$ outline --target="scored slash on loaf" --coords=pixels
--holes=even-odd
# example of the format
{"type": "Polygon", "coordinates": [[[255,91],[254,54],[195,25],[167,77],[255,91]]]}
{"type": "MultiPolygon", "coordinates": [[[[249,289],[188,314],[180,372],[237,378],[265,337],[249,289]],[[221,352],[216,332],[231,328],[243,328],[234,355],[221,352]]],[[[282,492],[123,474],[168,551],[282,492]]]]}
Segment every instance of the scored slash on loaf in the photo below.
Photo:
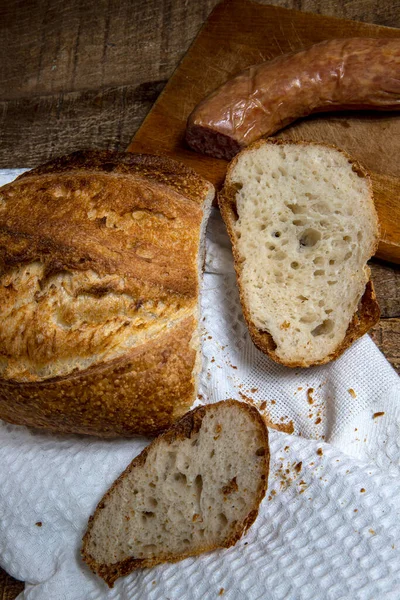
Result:
{"type": "Polygon", "coordinates": [[[199,281],[203,264],[205,228],[214,192],[214,187],[187,167],[166,157],[109,152],[87,151],[60,158],[26,173],[0,191],[0,418],[10,422],[58,431],[108,436],[156,433],[165,429],[188,409],[196,398],[197,376],[200,369],[200,342],[198,332],[199,281]]]}
{"type": "Polygon", "coordinates": [[[232,242],[238,283],[243,311],[254,343],[274,360],[290,367],[304,367],[324,363],[336,358],[379,319],[379,308],[376,301],[367,261],[376,251],[379,229],[368,173],[344,152],[329,146],[304,142],[297,143],[263,140],[240,152],[230,164],[224,186],[219,196],[219,205],[232,242]]]}

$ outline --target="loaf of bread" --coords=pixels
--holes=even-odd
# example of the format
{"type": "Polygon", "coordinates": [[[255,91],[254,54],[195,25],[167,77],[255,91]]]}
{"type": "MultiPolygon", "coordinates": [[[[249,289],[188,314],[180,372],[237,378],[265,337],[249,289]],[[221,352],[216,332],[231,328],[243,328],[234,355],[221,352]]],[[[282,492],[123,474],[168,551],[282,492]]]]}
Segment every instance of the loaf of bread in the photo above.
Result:
{"type": "Polygon", "coordinates": [[[112,587],[117,578],[139,568],[149,567],[165,562],[173,562],[221,547],[233,546],[256,519],[260,503],[266,493],[269,464],[268,432],[263,419],[255,408],[247,404],[231,400],[197,408],[186,415],[168,431],[157,438],[131,463],[103,497],[90,520],[83,541],[82,555],[87,564],[112,587]]]}
{"type": "Polygon", "coordinates": [[[189,409],[196,396],[196,381],[200,366],[198,323],[199,279],[203,263],[205,228],[214,192],[213,186],[185,166],[165,157],[94,151],[74,153],[32,170],[0,189],[0,418],[13,423],[53,430],[111,437],[155,433],[165,429],[189,409]]]}
{"type": "Polygon", "coordinates": [[[379,319],[379,308],[376,301],[367,261],[376,250],[378,238],[378,222],[373,200],[370,178],[364,169],[344,152],[321,144],[281,142],[262,140],[245,149],[230,163],[224,187],[219,197],[219,205],[232,242],[242,307],[253,341],[257,347],[276,361],[291,367],[303,367],[325,363],[336,358],[379,319]]]}

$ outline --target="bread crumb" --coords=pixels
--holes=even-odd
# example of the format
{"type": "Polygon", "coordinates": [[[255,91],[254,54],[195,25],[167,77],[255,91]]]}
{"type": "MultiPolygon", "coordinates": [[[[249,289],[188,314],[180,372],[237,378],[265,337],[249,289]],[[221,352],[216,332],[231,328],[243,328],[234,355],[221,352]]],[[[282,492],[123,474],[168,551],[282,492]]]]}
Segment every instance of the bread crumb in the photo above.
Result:
{"type": "Polygon", "coordinates": [[[153,580],[152,583],[152,585],[156,585],[156,580],[153,580]]]}
{"type": "Polygon", "coordinates": [[[43,522],[39,521],[35,523],[36,526],[41,527],[42,527],[42,523],[43,522]]]}
{"type": "Polygon", "coordinates": [[[285,446],[284,450],[286,453],[289,449],[289,446],[285,446]]]}
{"type": "Polygon", "coordinates": [[[321,423],[321,419],[322,418],[318,417],[315,422],[315,424],[317,424],[321,423]]]}
{"type": "MultiPolygon", "coordinates": [[[[288,423],[277,423],[279,424],[273,422],[270,415],[266,412],[263,416],[267,426],[268,427],[272,428],[285,433],[292,434],[294,431],[293,420],[288,423]]],[[[238,392],[242,399],[251,404],[257,407],[257,404],[250,398],[241,392],[238,392]]],[[[259,409],[265,411],[266,407],[266,402],[264,401],[259,407],[259,409]]],[[[281,417],[281,422],[288,418],[287,416],[285,417],[281,417]]],[[[271,404],[275,404],[275,401],[271,401],[271,404]]]]}
{"type": "Polygon", "coordinates": [[[360,491],[360,493],[365,493],[366,489],[365,491],[365,488],[361,488],[360,491]]]}
{"type": "Polygon", "coordinates": [[[298,387],[297,389],[298,391],[302,391],[303,387],[298,387]]]}
{"type": "Polygon", "coordinates": [[[256,393],[258,390],[259,389],[254,387],[250,389],[251,394],[252,393],[256,393]]]}
{"type": "Polygon", "coordinates": [[[374,535],[377,533],[372,529],[370,527],[369,532],[372,534],[370,535],[374,535]]]}
{"type": "Polygon", "coordinates": [[[239,391],[239,396],[246,402],[253,404],[253,399],[247,396],[242,392],[239,391]]]}
{"type": "Polygon", "coordinates": [[[292,434],[294,431],[294,425],[292,420],[288,422],[289,423],[278,425],[280,426],[276,428],[280,431],[288,434],[292,434]]]}
{"type": "Polygon", "coordinates": [[[354,511],[355,513],[358,512],[358,509],[354,509],[353,513],[354,511]]]}
{"type": "Polygon", "coordinates": [[[223,595],[225,590],[223,589],[225,588],[221,588],[218,595],[221,596],[223,595]]]}
{"type": "Polygon", "coordinates": [[[352,398],[356,398],[357,396],[357,395],[354,390],[355,389],[350,388],[349,387],[348,392],[352,397],[352,398]]]}
{"type": "Polygon", "coordinates": [[[323,456],[323,452],[322,448],[318,448],[317,453],[319,456],[323,456]]]}
{"type": "Polygon", "coordinates": [[[288,329],[290,326],[290,322],[286,321],[284,321],[284,322],[280,324],[280,328],[283,329],[288,329]]]}
{"type": "Polygon", "coordinates": [[[308,403],[311,404],[315,403],[314,402],[314,399],[312,395],[313,391],[314,393],[314,388],[308,388],[307,393],[306,391],[307,395],[308,403]]]}
{"type": "Polygon", "coordinates": [[[385,412],[377,412],[373,414],[373,419],[375,419],[384,415],[385,415],[385,412]]]}
{"type": "Polygon", "coordinates": [[[297,463],[294,468],[297,473],[299,473],[302,467],[302,461],[301,461],[297,463]]]}
{"type": "Polygon", "coordinates": [[[197,513],[193,515],[192,520],[194,522],[198,521],[200,518],[200,514],[197,514],[197,513]]]}

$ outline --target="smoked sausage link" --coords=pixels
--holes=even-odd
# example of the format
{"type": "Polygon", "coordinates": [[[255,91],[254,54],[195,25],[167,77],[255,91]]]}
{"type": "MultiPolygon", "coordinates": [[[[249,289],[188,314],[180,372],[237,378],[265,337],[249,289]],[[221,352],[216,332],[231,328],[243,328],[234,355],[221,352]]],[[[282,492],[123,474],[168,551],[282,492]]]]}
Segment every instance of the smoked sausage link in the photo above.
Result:
{"type": "Polygon", "coordinates": [[[262,136],[270,136],[297,119],[316,112],[356,109],[400,110],[400,39],[351,38],[327,40],[295,54],[284,55],[262,64],[252,66],[221,86],[199,104],[189,116],[186,133],[187,142],[195,150],[219,158],[230,159],[240,150],[262,136]]]}

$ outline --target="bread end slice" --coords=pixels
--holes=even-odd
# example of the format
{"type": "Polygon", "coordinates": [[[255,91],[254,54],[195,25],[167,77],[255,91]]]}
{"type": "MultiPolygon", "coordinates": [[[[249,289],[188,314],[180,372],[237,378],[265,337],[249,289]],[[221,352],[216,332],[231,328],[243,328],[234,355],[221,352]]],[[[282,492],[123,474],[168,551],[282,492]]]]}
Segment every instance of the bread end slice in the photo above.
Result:
{"type": "Polygon", "coordinates": [[[87,530],[83,538],[82,558],[111,588],[116,579],[138,568],[150,567],[165,562],[173,562],[218,548],[227,548],[235,544],[256,519],[261,501],[266,493],[269,464],[268,432],[264,420],[253,406],[234,400],[229,400],[196,408],[187,414],[166,432],[158,437],[128,466],[103,497],[89,521],[87,530]]]}
{"type": "Polygon", "coordinates": [[[254,344],[275,361],[290,367],[305,367],[326,363],[337,358],[357,339],[363,335],[379,320],[380,313],[366,261],[375,253],[378,244],[379,226],[374,206],[371,181],[365,169],[345,152],[323,144],[274,140],[260,140],[244,150],[230,163],[224,186],[217,198],[232,244],[242,309],[254,344]]]}

